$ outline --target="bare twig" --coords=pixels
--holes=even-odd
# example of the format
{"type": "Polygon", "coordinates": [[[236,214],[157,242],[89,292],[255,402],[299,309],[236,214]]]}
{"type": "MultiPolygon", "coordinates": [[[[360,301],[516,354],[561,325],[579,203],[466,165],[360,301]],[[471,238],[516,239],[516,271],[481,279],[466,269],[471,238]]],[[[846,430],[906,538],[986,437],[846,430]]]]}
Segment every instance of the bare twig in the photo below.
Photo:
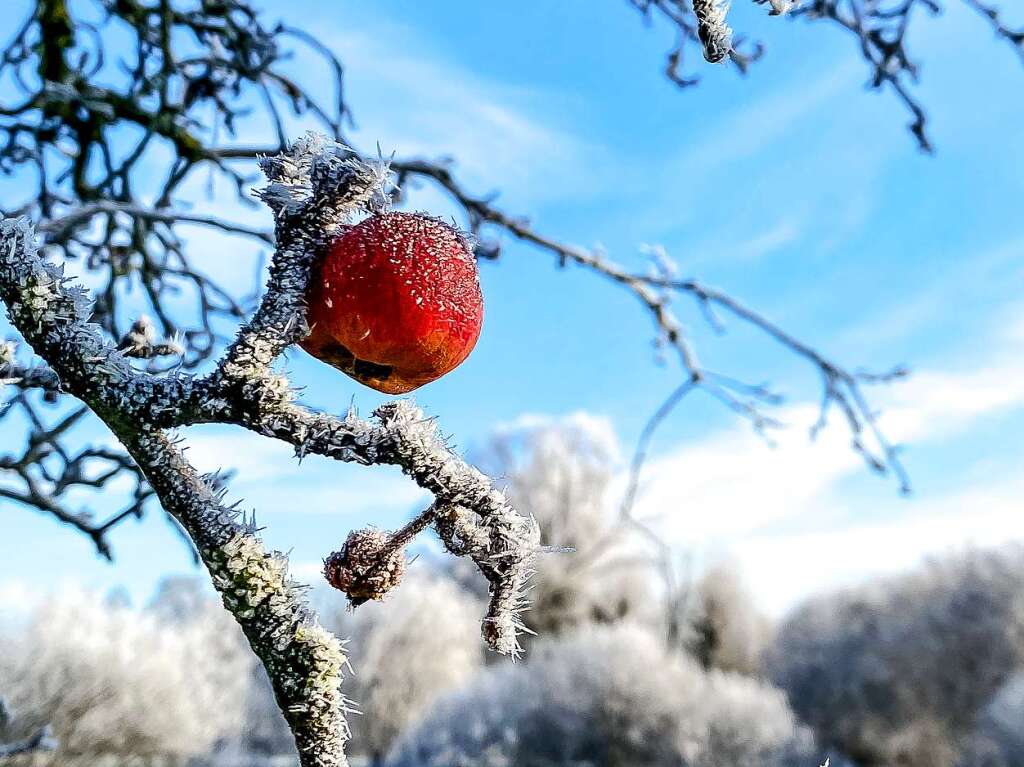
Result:
{"type": "MultiPolygon", "coordinates": [[[[192,369],[216,352],[224,340],[217,323],[226,317],[236,323],[251,311],[252,303],[235,297],[235,291],[208,277],[185,251],[184,227],[207,227],[266,246],[273,245],[273,233],[184,208],[176,198],[200,169],[234,186],[241,201],[250,204],[246,175],[211,150],[222,133],[232,136],[236,119],[249,111],[247,87],[258,87],[286,97],[294,109],[302,111],[313,101],[277,74],[287,53],[277,43],[287,31],[264,25],[246,0],[225,0],[198,12],[177,2],[153,3],[146,0],[94,0],[108,24],[94,25],[76,17],[82,11],[65,0],[36,0],[31,12],[0,52],[0,74],[11,85],[0,108],[0,174],[24,179],[13,190],[5,214],[28,215],[39,221],[50,256],[77,263],[99,283],[91,317],[111,339],[124,340],[123,352],[142,360],[151,373],[170,368],[192,369]],[[118,48],[125,78],[116,88],[102,74],[108,32],[119,25],[134,35],[118,48]],[[153,324],[152,332],[126,327],[140,312],[124,303],[140,290],[153,324]],[[171,41],[191,40],[185,47],[171,41]]],[[[132,506],[111,518],[112,524],[141,512],[148,491],[133,462],[124,453],[114,462],[90,453],[73,434],[50,435],[36,399],[24,398],[0,404],[0,415],[18,413],[28,418],[27,447],[21,454],[0,454],[5,499],[40,510],[88,535],[101,555],[111,557],[107,523],[95,523],[88,511],[68,508],[61,496],[68,488],[103,490],[104,485],[81,482],[98,470],[110,482],[120,474],[137,485],[132,506]]],[[[9,391],[45,391],[44,405],[66,412],[73,408],[52,369],[13,360],[0,374],[9,391]]],[[[276,95],[265,107],[274,114],[283,108],[276,95]]],[[[337,62],[325,49],[315,47],[320,55],[337,62]]],[[[348,108],[339,100],[339,116],[348,108]]]]}
{"type": "Polygon", "coordinates": [[[966,4],[988,19],[996,35],[1011,45],[1020,59],[1024,64],[1024,25],[1018,29],[1012,29],[1003,22],[998,8],[980,0],[963,0],[966,4]]]}
{"type": "Polygon", "coordinates": [[[672,392],[652,415],[645,425],[637,442],[631,462],[627,486],[620,507],[620,517],[624,519],[633,519],[632,514],[639,487],[642,470],[647,457],[650,444],[658,427],[684,398],[696,387],[697,381],[692,378],[685,381],[676,388],[672,392]]]}
{"type": "Polygon", "coordinates": [[[273,232],[261,230],[227,221],[211,216],[203,216],[172,208],[160,209],[150,209],[136,204],[104,200],[80,206],[61,217],[47,220],[40,225],[39,230],[55,243],[66,240],[77,228],[86,226],[97,216],[113,216],[122,215],[130,219],[146,220],[151,222],[169,224],[181,223],[206,226],[230,233],[253,238],[269,245],[274,245],[273,232]]]}

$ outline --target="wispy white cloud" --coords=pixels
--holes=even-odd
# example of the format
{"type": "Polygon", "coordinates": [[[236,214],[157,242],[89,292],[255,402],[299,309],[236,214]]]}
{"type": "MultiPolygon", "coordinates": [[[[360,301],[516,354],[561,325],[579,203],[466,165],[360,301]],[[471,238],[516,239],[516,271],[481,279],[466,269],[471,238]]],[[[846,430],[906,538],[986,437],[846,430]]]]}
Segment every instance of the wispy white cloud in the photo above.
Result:
{"type": "MultiPolygon", "coordinates": [[[[813,442],[806,428],[819,416],[816,402],[796,403],[777,415],[791,426],[774,435],[777,446],[772,449],[742,421],[688,442],[648,462],[635,512],[654,526],[668,542],[700,560],[724,557],[741,565],[761,605],[776,614],[815,591],[911,566],[925,556],[966,544],[991,545],[1024,536],[1024,479],[991,459],[973,456],[971,448],[992,425],[1024,410],[1024,322],[1017,319],[977,342],[976,349],[947,357],[956,363],[917,372],[907,381],[872,390],[873,399],[881,406],[879,421],[888,437],[951,462],[959,474],[944,478],[942,491],[931,489],[925,479],[910,500],[899,496],[895,484],[872,478],[861,459],[850,448],[850,436],[839,413],[834,413],[829,426],[813,442]]],[[[621,498],[628,471],[612,423],[604,417],[581,411],[559,417],[530,413],[496,427],[498,436],[520,436],[551,429],[572,428],[611,448],[605,452],[618,460],[619,471],[609,498],[621,498]]],[[[936,478],[928,466],[919,466],[925,476],[936,478]]]]}
{"type": "Polygon", "coordinates": [[[846,104],[864,76],[858,62],[849,59],[806,80],[780,80],[765,84],[760,96],[740,103],[727,114],[713,116],[691,141],[650,169],[651,187],[661,191],[660,199],[639,213],[641,225],[660,238],[672,241],[693,265],[729,263],[757,258],[802,243],[816,254],[831,251],[857,232],[874,210],[882,176],[892,156],[888,145],[874,147],[868,153],[860,141],[850,139],[850,124],[869,119],[850,112],[846,104]],[[841,111],[842,122],[834,118],[841,111]]]}
{"type": "MultiPolygon", "coordinates": [[[[1024,236],[1018,236],[990,247],[980,247],[968,256],[947,262],[949,266],[922,275],[912,294],[901,296],[897,302],[874,313],[876,320],[870,328],[872,343],[880,344],[899,339],[951,316],[953,308],[958,322],[989,321],[995,313],[998,323],[1005,323],[1007,313],[1010,321],[1021,316],[1019,303],[1012,305],[1009,312],[992,312],[993,302],[1001,299],[1004,289],[1008,292],[1024,282],[1024,236]]],[[[855,326],[835,338],[836,345],[842,346],[863,334],[863,327],[855,326]]]]}
{"type": "Polygon", "coordinates": [[[371,33],[351,28],[324,30],[325,41],[345,59],[351,73],[347,80],[348,94],[359,107],[357,136],[379,142],[385,151],[394,150],[403,155],[420,154],[430,157],[457,156],[459,175],[477,191],[487,192],[499,188],[504,196],[518,197],[527,194],[531,203],[592,190],[596,169],[608,165],[598,161],[603,151],[572,128],[570,117],[571,107],[565,94],[542,93],[484,77],[441,52],[430,49],[428,42],[411,30],[392,24],[371,33]]]}
{"type": "Polygon", "coordinates": [[[830,102],[849,92],[864,76],[856,61],[849,60],[841,65],[824,72],[815,79],[797,85],[792,82],[780,82],[766,95],[754,101],[744,103],[731,113],[714,121],[705,134],[684,150],[673,161],[672,165],[696,170],[707,167],[718,168],[759,154],[762,150],[776,142],[785,141],[799,123],[830,102]]]}
{"type": "Polygon", "coordinates": [[[802,220],[792,216],[775,220],[770,227],[761,230],[729,250],[729,255],[733,261],[753,261],[782,249],[794,243],[800,238],[804,224],[802,220]]]}

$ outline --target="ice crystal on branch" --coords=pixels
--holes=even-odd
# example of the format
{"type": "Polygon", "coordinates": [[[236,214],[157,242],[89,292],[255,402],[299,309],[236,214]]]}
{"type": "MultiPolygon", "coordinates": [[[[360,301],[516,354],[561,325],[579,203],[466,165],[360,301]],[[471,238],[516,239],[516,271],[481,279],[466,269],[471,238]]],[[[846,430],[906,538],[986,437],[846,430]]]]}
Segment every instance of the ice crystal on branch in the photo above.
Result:
{"type": "Polygon", "coordinates": [[[151,319],[146,315],[141,315],[132,325],[129,330],[120,340],[118,348],[125,356],[143,359],[149,359],[162,356],[179,356],[184,354],[184,348],[178,338],[160,339],[156,327],[151,319]]]}
{"type": "Polygon", "coordinates": [[[321,211],[329,211],[334,217],[333,224],[337,225],[347,222],[353,212],[361,209],[371,213],[385,209],[391,200],[387,190],[392,174],[387,163],[382,160],[372,163],[363,160],[347,146],[314,132],[309,132],[293,144],[289,150],[260,160],[261,169],[269,181],[268,185],[258,192],[258,196],[278,215],[297,215],[310,205],[321,211]]]}
{"type": "Polygon", "coordinates": [[[717,63],[722,61],[728,56],[732,49],[732,31],[726,22],[726,15],[728,8],[728,0],[694,0],[693,8],[698,24],[697,30],[699,38],[703,46],[705,59],[711,63],[717,63]]]}

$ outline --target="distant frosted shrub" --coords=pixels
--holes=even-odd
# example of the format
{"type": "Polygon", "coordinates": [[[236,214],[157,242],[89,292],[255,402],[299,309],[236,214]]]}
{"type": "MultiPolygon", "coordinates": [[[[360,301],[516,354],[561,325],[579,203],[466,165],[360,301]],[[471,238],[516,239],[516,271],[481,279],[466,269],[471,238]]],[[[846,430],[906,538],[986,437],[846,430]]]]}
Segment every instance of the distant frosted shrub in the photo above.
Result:
{"type": "Polygon", "coordinates": [[[636,767],[760,767],[788,764],[819,764],[809,747],[809,737],[798,728],[781,692],[750,679],[719,672],[705,672],[691,658],[667,652],[659,639],[643,628],[624,624],[612,627],[589,627],[565,638],[539,640],[526,664],[488,667],[469,686],[444,698],[423,721],[398,742],[387,761],[389,767],[602,767],[613,765],[636,767]]]}
{"type": "Polygon", "coordinates": [[[734,565],[719,564],[706,571],[696,583],[686,611],[685,621],[687,635],[684,639],[687,649],[706,667],[753,675],[760,674],[764,652],[771,638],[772,630],[771,623],[755,606],[734,565]]]}
{"type": "Polygon", "coordinates": [[[40,605],[25,628],[4,651],[0,660],[0,689],[26,720],[51,723],[61,746],[52,756],[40,757],[33,764],[92,765],[103,757],[184,758],[208,753],[218,739],[240,727],[251,657],[232,618],[216,603],[206,603],[182,621],[170,621],[155,612],[139,611],[106,602],[93,593],[74,593],[40,605]]]}
{"type": "Polygon", "coordinates": [[[484,608],[469,594],[449,579],[426,577],[419,572],[420,577],[409,577],[381,603],[368,603],[343,616],[337,628],[340,634],[351,638],[349,645],[353,674],[346,678],[345,693],[361,715],[349,718],[352,731],[351,751],[377,759],[385,753],[399,733],[419,720],[439,696],[463,685],[477,672],[483,661],[479,617],[484,608]]]}
{"type": "Polygon", "coordinates": [[[1024,624],[1020,607],[1024,586],[1024,547],[1014,546],[992,551],[973,551],[932,561],[915,572],[812,600],[796,611],[781,628],[768,664],[774,681],[786,690],[795,712],[814,728],[821,742],[836,744],[862,764],[942,767],[955,764],[975,727],[982,709],[1024,661],[1024,624]]]}

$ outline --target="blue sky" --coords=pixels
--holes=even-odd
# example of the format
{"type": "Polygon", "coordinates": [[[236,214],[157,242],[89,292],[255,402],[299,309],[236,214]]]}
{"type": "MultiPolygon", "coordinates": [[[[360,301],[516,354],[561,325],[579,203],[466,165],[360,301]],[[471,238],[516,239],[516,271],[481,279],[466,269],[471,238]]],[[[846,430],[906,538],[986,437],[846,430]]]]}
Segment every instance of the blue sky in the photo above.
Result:
{"type": "MultiPolygon", "coordinates": [[[[975,15],[956,3],[939,19],[916,19],[911,43],[923,65],[917,94],[928,107],[937,156],[921,155],[905,129],[906,115],[892,96],[863,89],[866,72],[849,40],[827,27],[767,18],[760,8],[737,7],[733,26],[766,41],[768,53],[747,78],[693,61],[704,82],[682,93],[659,75],[672,33],[656,24],[647,27],[625,1],[565,0],[556,4],[266,1],[267,14],[315,31],[345,62],[347,91],[362,146],[457,158],[459,174],[475,192],[500,191],[504,208],[530,217],[538,229],[582,246],[603,246],[615,260],[643,269],[643,244],[659,244],[690,274],[736,295],[845,365],[884,369],[905,362],[915,373],[908,382],[872,393],[890,436],[903,443],[916,491],[909,500],[859,464],[838,421],[813,445],[806,440],[819,383],[813,370],[735,321],[720,338],[681,300],[678,309],[710,368],[772,383],[790,397],[781,414],[790,425],[773,451],[709,397],[694,396],[675,413],[657,439],[639,506],[680,549],[704,560],[725,557],[740,563],[763,605],[776,613],[814,590],[901,568],[949,547],[1024,538],[1024,478],[1019,439],[1024,424],[1024,150],[1021,64],[975,15]]],[[[558,270],[546,254],[509,240],[500,263],[481,266],[487,316],[479,347],[460,370],[416,393],[416,400],[468,451],[494,430],[582,413],[628,452],[650,412],[680,379],[676,368],[655,364],[650,320],[627,293],[581,269],[558,270]]],[[[421,493],[394,470],[350,467],[312,458],[297,467],[287,448],[236,430],[208,426],[187,432],[194,460],[206,469],[231,464],[239,470],[231,493],[256,509],[272,546],[292,551],[298,573],[312,577],[328,546],[365,522],[394,526],[425,502],[421,493]]],[[[86,541],[29,511],[0,505],[0,609],[27,605],[42,593],[73,584],[102,589],[122,586],[142,601],[162,575],[192,571],[184,549],[158,513],[116,530],[114,567],[97,559],[86,541]]],[[[318,408],[371,410],[381,397],[296,352],[287,366],[318,408]]],[[[196,230],[189,241],[211,273],[250,280],[247,247],[224,248],[217,236],[196,230]]],[[[443,215],[455,210],[434,190],[412,190],[412,205],[443,215]]],[[[204,206],[259,221],[219,193],[204,206]]],[[[301,56],[293,66],[326,89],[327,77],[301,56]]],[[[20,14],[0,20],[0,37],[8,38],[20,14]]],[[[262,126],[244,125],[242,140],[259,138],[262,126]]],[[[19,436],[8,421],[0,443],[19,436]]]]}

